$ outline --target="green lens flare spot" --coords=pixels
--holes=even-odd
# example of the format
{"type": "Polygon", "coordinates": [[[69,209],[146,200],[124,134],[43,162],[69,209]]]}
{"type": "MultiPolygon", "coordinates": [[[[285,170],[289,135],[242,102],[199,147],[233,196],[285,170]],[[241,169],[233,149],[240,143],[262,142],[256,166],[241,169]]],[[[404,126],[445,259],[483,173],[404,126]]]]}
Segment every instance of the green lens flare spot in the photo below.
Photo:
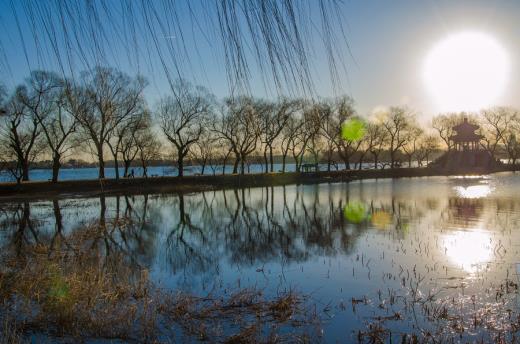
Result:
{"type": "Polygon", "coordinates": [[[367,219],[367,213],[365,205],[359,202],[351,202],[346,205],[343,210],[344,217],[350,222],[353,223],[358,224],[362,222],[367,219]]]}
{"type": "Polygon", "coordinates": [[[341,135],[344,140],[349,141],[357,141],[361,140],[364,136],[366,132],[366,127],[363,121],[359,119],[354,118],[346,121],[342,124],[341,129],[341,135]]]}

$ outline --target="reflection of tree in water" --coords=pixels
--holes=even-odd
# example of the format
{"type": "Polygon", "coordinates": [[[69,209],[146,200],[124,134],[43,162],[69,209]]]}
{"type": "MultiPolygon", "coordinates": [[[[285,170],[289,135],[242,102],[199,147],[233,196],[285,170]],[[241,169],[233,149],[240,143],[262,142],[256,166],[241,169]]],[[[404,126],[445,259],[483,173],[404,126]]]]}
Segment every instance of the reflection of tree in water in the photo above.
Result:
{"type": "MultiPolygon", "coordinates": [[[[215,251],[215,243],[208,239],[208,234],[213,228],[204,227],[199,225],[192,220],[192,214],[186,212],[186,203],[184,195],[181,194],[172,200],[172,207],[177,208],[178,213],[171,228],[167,228],[166,251],[170,268],[176,273],[178,270],[189,271],[196,273],[207,271],[215,268],[218,261],[215,251]]],[[[206,216],[208,209],[211,209],[207,202],[205,195],[203,195],[202,199],[195,202],[190,197],[189,206],[197,211],[202,218],[206,216]]]]}
{"type": "MultiPolygon", "coordinates": [[[[331,256],[350,253],[355,249],[358,238],[369,228],[384,230],[392,229],[392,236],[406,236],[410,222],[432,214],[438,219],[437,209],[439,202],[433,202],[429,198],[412,200],[402,197],[376,198],[354,197],[350,189],[336,197],[332,193],[324,192],[322,185],[300,187],[272,187],[203,192],[191,195],[142,196],[129,196],[99,197],[98,202],[92,199],[82,200],[79,204],[90,204],[94,209],[93,220],[89,221],[75,215],[70,223],[71,212],[79,209],[78,203],[55,200],[51,202],[34,204],[28,202],[6,206],[0,218],[4,229],[4,242],[17,247],[22,254],[25,245],[36,242],[51,246],[51,251],[67,247],[66,233],[82,232],[86,224],[93,228],[84,242],[94,254],[107,255],[124,255],[129,263],[139,267],[148,267],[154,265],[156,259],[167,264],[167,268],[175,273],[182,272],[188,278],[204,275],[208,278],[215,278],[222,262],[236,266],[255,267],[272,262],[302,262],[317,256],[331,256]],[[344,216],[344,209],[349,203],[362,203],[367,218],[355,223],[344,216]],[[45,211],[54,219],[47,222],[47,230],[42,228],[46,221],[40,219],[40,213],[32,214],[31,206],[45,211]],[[165,255],[156,256],[164,250],[165,255]]],[[[468,202],[476,202],[477,207],[483,207],[474,200],[448,200],[448,209],[440,212],[446,217],[462,218],[471,206],[468,202]]]]}
{"type": "Polygon", "coordinates": [[[23,203],[14,204],[4,209],[0,222],[0,226],[3,232],[4,242],[8,247],[15,250],[17,257],[22,257],[26,246],[40,243],[42,239],[38,229],[40,222],[33,218],[31,211],[31,207],[29,202],[21,202],[23,203]]]}
{"type": "Polygon", "coordinates": [[[147,204],[148,195],[144,195],[138,210],[129,197],[125,199],[126,208],[124,213],[120,211],[118,197],[115,217],[107,218],[106,198],[102,195],[99,199],[99,216],[93,221],[86,225],[77,218],[72,228],[65,228],[64,221],[63,207],[58,199],[52,200],[52,215],[53,219],[48,221],[34,219],[44,216],[45,205],[26,202],[11,205],[4,210],[0,219],[3,232],[3,240],[1,245],[4,250],[10,250],[14,249],[18,257],[23,257],[28,249],[34,248],[34,244],[46,246],[49,256],[62,253],[66,250],[71,255],[75,249],[86,249],[93,256],[98,255],[108,257],[112,255],[120,256],[137,269],[148,265],[154,256],[154,243],[155,237],[154,228],[150,226],[146,220],[147,204]],[[37,208],[39,212],[32,215],[32,208],[37,208]],[[80,246],[72,247],[71,242],[80,246]]]}
{"type": "Polygon", "coordinates": [[[225,258],[235,264],[249,266],[276,261],[303,261],[314,255],[333,255],[339,253],[348,253],[354,246],[355,240],[366,226],[349,224],[342,216],[342,204],[331,199],[320,205],[316,189],[312,199],[305,198],[302,191],[298,190],[296,196],[290,200],[286,196],[285,188],[281,189],[283,195],[276,195],[275,188],[266,187],[259,202],[253,201],[250,192],[260,192],[260,189],[238,189],[229,191],[207,192],[198,197],[190,197],[180,196],[176,198],[179,216],[169,234],[167,243],[170,263],[174,269],[187,269],[193,272],[217,269],[219,260],[225,258]],[[282,196],[282,202],[278,200],[276,196],[282,196]]]}

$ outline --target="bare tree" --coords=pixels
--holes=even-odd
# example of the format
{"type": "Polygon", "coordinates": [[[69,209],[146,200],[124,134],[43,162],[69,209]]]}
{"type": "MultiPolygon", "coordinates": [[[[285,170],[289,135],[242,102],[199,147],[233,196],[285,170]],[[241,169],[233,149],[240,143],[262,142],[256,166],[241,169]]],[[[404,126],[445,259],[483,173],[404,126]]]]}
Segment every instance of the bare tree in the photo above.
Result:
{"type": "Polygon", "coordinates": [[[65,82],[57,75],[50,72],[40,71],[36,71],[31,73],[31,75],[24,88],[20,89],[19,96],[21,101],[25,106],[28,112],[37,119],[49,150],[52,157],[52,181],[57,182],[62,161],[66,154],[75,147],[75,141],[71,140],[72,136],[76,131],[77,125],[77,120],[72,114],[64,89],[65,82]]]}
{"type": "Polygon", "coordinates": [[[256,150],[260,134],[260,116],[258,111],[264,110],[263,105],[251,98],[242,96],[237,98],[229,98],[226,100],[219,120],[215,120],[213,128],[219,138],[227,142],[235,156],[235,161],[233,167],[233,173],[237,173],[239,164],[241,169],[241,173],[245,174],[245,166],[249,155],[256,150]]]}
{"type": "Polygon", "coordinates": [[[300,172],[303,164],[304,155],[309,149],[309,147],[312,142],[319,134],[320,126],[318,113],[313,105],[308,104],[304,107],[302,116],[299,120],[301,123],[297,125],[298,130],[297,130],[293,140],[291,142],[291,152],[296,165],[296,172],[300,172]]]}
{"type": "Polygon", "coordinates": [[[142,140],[151,129],[151,120],[149,112],[145,111],[136,116],[132,117],[123,133],[123,135],[118,146],[122,157],[124,170],[123,174],[124,178],[129,176],[129,169],[132,163],[140,153],[140,140],[142,140]]]}
{"type": "Polygon", "coordinates": [[[159,103],[157,114],[159,125],[168,141],[174,146],[176,152],[178,172],[178,176],[183,176],[184,168],[184,159],[188,154],[191,146],[199,140],[207,123],[207,119],[212,111],[212,97],[205,88],[198,86],[194,87],[184,80],[179,80],[172,88],[173,95],[163,98],[159,103]]]}
{"type": "Polygon", "coordinates": [[[510,110],[514,111],[511,115],[511,121],[502,137],[503,144],[508,156],[509,163],[514,165],[520,156],[520,143],[518,140],[517,136],[520,131],[520,115],[517,110],[510,110]]]}
{"type": "Polygon", "coordinates": [[[72,113],[78,122],[84,134],[93,144],[99,165],[99,178],[105,178],[104,170],[105,164],[104,156],[105,146],[118,126],[134,115],[142,113],[145,106],[143,92],[147,82],[140,76],[132,78],[115,69],[103,67],[97,67],[90,71],[83,73],[83,85],[71,85],[68,89],[68,96],[71,104],[72,113]]]}
{"type": "Polygon", "coordinates": [[[266,104],[265,110],[260,112],[262,125],[260,138],[264,147],[263,152],[265,164],[265,172],[274,171],[273,147],[275,142],[280,135],[291,115],[297,108],[299,102],[283,98],[277,102],[272,104],[266,104]]]}
{"type": "Polygon", "coordinates": [[[374,168],[377,169],[379,162],[379,158],[381,154],[384,150],[387,144],[387,139],[388,137],[387,132],[383,126],[379,123],[369,122],[366,128],[366,152],[371,154],[373,158],[374,168]]]}
{"type": "Polygon", "coordinates": [[[282,172],[285,172],[286,168],[286,159],[291,147],[293,143],[297,138],[298,134],[301,129],[303,122],[296,118],[294,112],[289,118],[284,127],[282,131],[280,143],[280,149],[282,156],[282,172]]]}
{"type": "Polygon", "coordinates": [[[38,119],[30,113],[25,105],[21,100],[20,94],[24,92],[24,88],[18,88],[8,102],[4,106],[5,113],[1,117],[2,121],[0,125],[0,139],[5,161],[10,172],[18,183],[29,180],[29,171],[30,163],[34,161],[42,149],[39,139],[40,139],[41,129],[38,119]]]}
{"type": "Polygon", "coordinates": [[[320,120],[320,133],[324,140],[325,148],[325,152],[327,159],[327,171],[331,170],[332,159],[336,149],[338,145],[338,140],[341,140],[340,136],[341,124],[338,116],[334,116],[339,112],[335,112],[333,106],[325,101],[323,101],[317,104],[317,109],[319,114],[320,120]]]}
{"type": "MultiPolygon", "coordinates": [[[[344,163],[347,170],[350,169],[350,162],[351,158],[359,149],[362,143],[362,140],[346,140],[339,136],[339,139],[335,142],[338,148],[338,152],[344,163]]],[[[341,125],[347,121],[347,120],[355,118],[356,114],[353,101],[350,97],[343,96],[336,99],[336,109],[338,120],[340,126],[338,130],[341,130],[341,125]]]]}
{"type": "Polygon", "coordinates": [[[412,124],[415,119],[415,115],[408,109],[404,107],[391,107],[381,120],[381,124],[385,129],[388,135],[388,148],[390,156],[390,166],[396,168],[397,154],[403,147],[409,138],[409,133],[412,127],[412,124]]]}
{"type": "Polygon", "coordinates": [[[207,164],[212,168],[213,174],[215,174],[215,168],[214,168],[218,154],[217,153],[218,147],[216,147],[217,140],[214,135],[211,134],[213,133],[206,130],[199,140],[195,143],[191,152],[191,160],[195,161],[200,168],[200,174],[204,175],[207,164]]]}
{"type": "Polygon", "coordinates": [[[422,166],[422,162],[425,160],[427,166],[430,161],[430,156],[439,146],[439,140],[437,136],[431,135],[427,135],[422,137],[419,143],[417,154],[417,158],[419,166],[422,166]]]}
{"type": "Polygon", "coordinates": [[[508,129],[515,119],[517,115],[516,111],[513,109],[505,107],[495,107],[481,111],[481,118],[482,122],[481,131],[484,137],[485,146],[494,158],[496,158],[497,150],[501,142],[503,142],[505,136],[508,129]]]}
{"type": "Polygon", "coordinates": [[[148,177],[148,165],[151,160],[159,159],[160,157],[161,144],[156,137],[156,134],[151,130],[151,125],[147,125],[134,136],[135,141],[138,151],[138,155],[142,170],[143,177],[148,177]]]}
{"type": "Polygon", "coordinates": [[[424,131],[420,127],[412,125],[407,132],[408,136],[405,141],[402,147],[404,154],[407,158],[408,162],[408,167],[412,167],[412,161],[414,157],[416,157],[423,134],[424,136],[424,131]]]}

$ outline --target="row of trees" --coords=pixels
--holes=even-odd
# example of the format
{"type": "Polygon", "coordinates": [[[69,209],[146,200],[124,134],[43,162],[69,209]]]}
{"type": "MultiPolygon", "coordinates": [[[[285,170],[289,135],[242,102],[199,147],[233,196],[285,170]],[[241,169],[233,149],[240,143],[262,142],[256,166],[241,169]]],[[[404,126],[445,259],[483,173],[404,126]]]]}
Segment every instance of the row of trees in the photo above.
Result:
{"type": "MultiPolygon", "coordinates": [[[[230,97],[219,103],[208,90],[181,80],[172,85],[170,94],[162,98],[151,111],[147,105],[143,93],[147,84],[143,77],[131,77],[115,69],[100,67],[83,73],[79,80],[67,80],[52,72],[36,71],[9,95],[3,89],[0,95],[2,113],[0,127],[1,162],[18,181],[29,180],[29,169],[32,162],[46,158],[52,160],[52,180],[57,181],[61,165],[66,158],[79,152],[87,152],[97,159],[100,178],[104,178],[105,159],[110,156],[116,166],[123,166],[123,177],[129,176],[129,167],[139,163],[146,177],[148,161],[169,157],[175,158],[178,175],[182,177],[187,161],[199,165],[203,174],[208,166],[215,173],[218,165],[232,165],[234,173],[245,173],[247,164],[253,161],[262,163],[266,172],[274,172],[275,155],[281,159],[283,173],[289,160],[295,163],[296,171],[300,171],[305,161],[326,163],[328,170],[341,163],[347,168],[361,168],[363,163],[370,162],[374,168],[397,167],[405,160],[410,167],[414,161],[421,165],[430,161],[432,153],[438,149],[440,141],[451,149],[452,127],[466,117],[480,124],[485,146],[494,156],[503,150],[514,164],[520,153],[520,148],[515,134],[520,128],[520,117],[514,109],[498,108],[482,111],[479,115],[445,114],[434,117],[432,133],[418,124],[415,113],[406,107],[391,107],[383,112],[362,119],[355,111],[353,101],[345,96],[327,100],[312,101],[286,98],[270,101],[246,96],[230,97]],[[345,137],[341,132],[350,121],[359,121],[361,134],[358,138],[345,137]]],[[[115,168],[116,178],[120,178],[119,169],[115,168]]]]}

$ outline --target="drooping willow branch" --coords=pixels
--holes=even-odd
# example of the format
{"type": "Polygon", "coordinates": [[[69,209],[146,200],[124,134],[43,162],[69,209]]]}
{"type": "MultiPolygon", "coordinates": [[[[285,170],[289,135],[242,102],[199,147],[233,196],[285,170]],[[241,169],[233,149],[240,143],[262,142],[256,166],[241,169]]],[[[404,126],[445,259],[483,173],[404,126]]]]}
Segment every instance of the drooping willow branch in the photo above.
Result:
{"type": "Polygon", "coordinates": [[[2,25],[8,29],[0,38],[0,67],[5,78],[12,63],[4,52],[6,48],[19,49],[29,69],[52,69],[74,78],[80,70],[89,70],[99,65],[129,68],[143,74],[153,76],[163,74],[172,87],[175,79],[205,77],[209,71],[222,63],[226,72],[228,85],[232,94],[247,92],[254,77],[259,75],[267,89],[276,89],[279,93],[312,94],[314,90],[313,67],[320,59],[326,59],[330,74],[330,80],[334,87],[340,86],[341,71],[346,71],[343,55],[348,48],[342,22],[343,8],[339,0],[318,0],[314,1],[292,0],[119,0],[108,1],[98,0],[0,0],[9,11],[1,16],[0,20],[13,25],[2,25]]]}

